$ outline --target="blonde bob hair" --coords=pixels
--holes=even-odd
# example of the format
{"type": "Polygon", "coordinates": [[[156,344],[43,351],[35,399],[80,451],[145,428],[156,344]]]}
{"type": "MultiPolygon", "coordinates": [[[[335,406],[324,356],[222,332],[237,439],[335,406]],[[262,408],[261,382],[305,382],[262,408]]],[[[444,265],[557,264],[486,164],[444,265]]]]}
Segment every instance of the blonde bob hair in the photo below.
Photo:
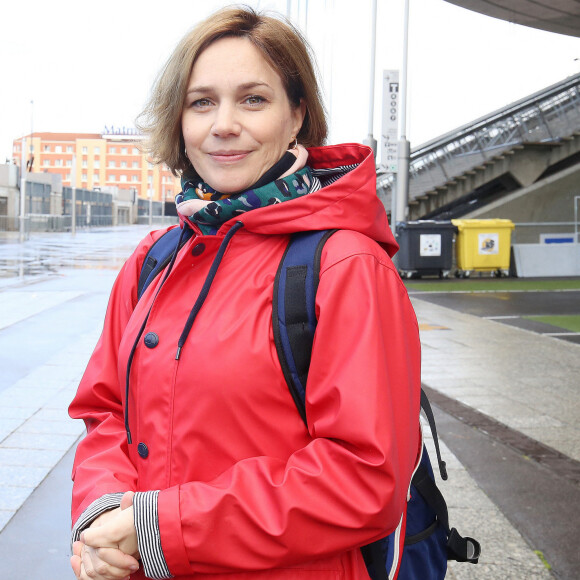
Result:
{"type": "Polygon", "coordinates": [[[206,19],[189,32],[179,43],[155,82],[150,98],[145,108],[138,118],[137,125],[146,137],[145,149],[155,163],[165,163],[176,176],[191,169],[191,164],[185,153],[181,124],[181,118],[191,71],[199,55],[212,43],[224,37],[241,37],[248,38],[280,76],[291,105],[297,107],[304,101],[306,112],[303,124],[297,136],[298,142],[307,147],[324,145],[327,135],[327,125],[319,87],[307,42],[293,25],[276,17],[261,14],[248,7],[222,9],[206,19]]]}

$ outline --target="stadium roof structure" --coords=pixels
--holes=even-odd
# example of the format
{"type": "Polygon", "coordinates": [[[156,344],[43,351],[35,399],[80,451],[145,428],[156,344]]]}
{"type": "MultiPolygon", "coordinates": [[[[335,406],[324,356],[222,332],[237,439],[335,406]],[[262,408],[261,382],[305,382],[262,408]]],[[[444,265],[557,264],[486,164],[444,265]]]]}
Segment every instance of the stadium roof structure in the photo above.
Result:
{"type": "Polygon", "coordinates": [[[551,32],[571,36],[580,37],[580,2],[576,0],[445,0],[448,2],[458,6],[489,16],[526,26],[551,32]]]}

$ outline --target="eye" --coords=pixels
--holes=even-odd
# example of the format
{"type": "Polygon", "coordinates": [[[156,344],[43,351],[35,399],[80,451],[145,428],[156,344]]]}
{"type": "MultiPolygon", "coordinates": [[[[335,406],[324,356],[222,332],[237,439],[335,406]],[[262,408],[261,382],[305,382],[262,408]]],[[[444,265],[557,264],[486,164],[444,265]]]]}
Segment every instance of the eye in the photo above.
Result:
{"type": "Polygon", "coordinates": [[[260,105],[266,102],[265,98],[259,95],[251,95],[246,98],[245,101],[248,105],[255,106],[260,105]]]}
{"type": "Polygon", "coordinates": [[[190,106],[193,108],[206,108],[212,105],[210,99],[206,98],[202,98],[196,100],[192,102],[190,106]]]}

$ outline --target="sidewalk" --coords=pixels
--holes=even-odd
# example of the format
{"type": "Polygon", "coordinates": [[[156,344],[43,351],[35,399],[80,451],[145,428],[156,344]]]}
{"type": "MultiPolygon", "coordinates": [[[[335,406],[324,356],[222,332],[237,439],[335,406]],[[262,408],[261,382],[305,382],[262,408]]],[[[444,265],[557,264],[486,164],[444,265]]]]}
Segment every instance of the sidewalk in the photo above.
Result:
{"type": "MultiPolygon", "coordinates": [[[[580,428],[578,422],[580,415],[580,345],[574,344],[465,314],[413,298],[413,303],[421,328],[422,354],[422,380],[428,386],[576,460],[580,460],[580,428]]],[[[449,578],[547,578],[551,576],[533,550],[500,511],[478,487],[454,457],[448,481],[440,484],[450,504],[450,521],[462,533],[475,535],[482,545],[482,556],[477,566],[450,564],[449,578]]],[[[545,533],[550,534],[550,520],[545,522],[545,533]]],[[[446,449],[443,457],[448,460],[452,454],[446,449]]],[[[572,521],[572,527],[578,531],[580,523],[572,521]]]]}
{"type": "MultiPolygon", "coordinates": [[[[136,227],[94,232],[80,232],[73,243],[68,234],[52,235],[33,239],[23,245],[0,244],[0,389],[0,555],[5,570],[16,570],[36,535],[47,553],[40,554],[37,572],[13,573],[7,577],[23,580],[34,577],[52,580],[75,578],[68,570],[68,528],[53,532],[50,545],[40,522],[69,510],[67,494],[59,494],[55,501],[46,501],[44,489],[57,483],[60,490],[70,488],[67,454],[83,431],[83,424],[69,420],[66,411],[99,333],[109,291],[121,261],[147,231],[147,227],[136,227]],[[39,512],[32,521],[26,509],[33,504],[39,512]],[[33,265],[44,259],[45,271],[33,265]],[[10,269],[14,275],[1,275],[10,269]]],[[[466,404],[576,460],[580,460],[579,398],[580,346],[464,314],[412,298],[420,324],[423,349],[423,383],[466,404]]],[[[463,534],[475,536],[482,544],[482,556],[478,565],[451,564],[448,579],[552,578],[534,550],[481,489],[443,442],[442,451],[448,466],[449,480],[441,485],[450,506],[450,521],[463,534]]]]}

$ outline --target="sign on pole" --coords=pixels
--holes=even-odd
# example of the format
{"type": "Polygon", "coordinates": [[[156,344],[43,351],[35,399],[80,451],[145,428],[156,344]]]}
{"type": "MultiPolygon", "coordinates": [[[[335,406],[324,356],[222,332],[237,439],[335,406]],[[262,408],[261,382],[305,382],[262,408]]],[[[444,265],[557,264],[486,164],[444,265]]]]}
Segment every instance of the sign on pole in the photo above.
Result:
{"type": "Polygon", "coordinates": [[[381,148],[381,164],[388,173],[398,173],[398,137],[399,115],[399,104],[400,100],[399,89],[399,70],[383,70],[383,110],[382,125],[381,148]]]}

